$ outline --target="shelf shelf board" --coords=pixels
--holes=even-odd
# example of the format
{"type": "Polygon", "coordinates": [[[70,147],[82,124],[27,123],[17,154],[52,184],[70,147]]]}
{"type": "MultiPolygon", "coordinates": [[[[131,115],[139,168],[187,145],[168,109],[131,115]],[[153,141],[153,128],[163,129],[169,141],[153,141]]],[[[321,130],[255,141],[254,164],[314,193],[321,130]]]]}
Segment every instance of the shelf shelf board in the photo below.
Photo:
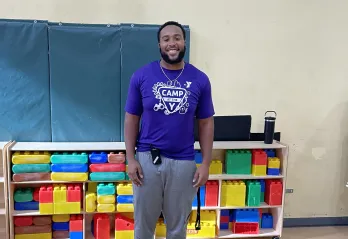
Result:
{"type": "Polygon", "coordinates": [[[235,234],[230,230],[220,230],[218,238],[247,238],[264,237],[270,237],[279,236],[279,234],[276,230],[272,229],[260,229],[258,234],[235,234]]]}
{"type": "MultiPolygon", "coordinates": [[[[10,151],[125,151],[125,142],[16,142],[10,151]]],[[[213,149],[270,149],[285,148],[286,146],[276,141],[271,144],[266,144],[262,141],[213,141],[213,149]]],[[[194,147],[197,151],[201,148],[199,142],[195,142],[194,147]]]]}
{"type": "Polygon", "coordinates": [[[249,209],[266,208],[279,208],[283,206],[281,205],[268,205],[267,203],[263,202],[259,204],[261,205],[259,206],[222,206],[217,209],[219,209],[223,210],[228,209],[228,210],[233,209],[249,209]]]}
{"type": "MultiPolygon", "coordinates": [[[[13,216],[44,216],[55,215],[53,214],[40,214],[39,210],[13,210],[12,213],[13,216]]],[[[74,213],[74,215],[83,214],[85,213],[82,211],[79,213],[74,213]]]]}
{"type": "MultiPolygon", "coordinates": [[[[256,180],[261,179],[277,179],[284,178],[284,176],[282,175],[268,175],[262,176],[244,175],[224,174],[214,174],[209,176],[209,180],[241,180],[246,179],[244,180],[252,179],[256,180]]],[[[131,182],[128,180],[120,180],[114,181],[110,180],[104,181],[94,181],[90,180],[84,181],[54,181],[48,180],[46,181],[29,181],[17,182],[11,181],[11,184],[43,184],[64,183],[89,183],[93,182],[98,183],[108,183],[115,182],[113,183],[131,182]]],[[[1,183],[1,179],[0,177],[0,181],[1,183]]]]}

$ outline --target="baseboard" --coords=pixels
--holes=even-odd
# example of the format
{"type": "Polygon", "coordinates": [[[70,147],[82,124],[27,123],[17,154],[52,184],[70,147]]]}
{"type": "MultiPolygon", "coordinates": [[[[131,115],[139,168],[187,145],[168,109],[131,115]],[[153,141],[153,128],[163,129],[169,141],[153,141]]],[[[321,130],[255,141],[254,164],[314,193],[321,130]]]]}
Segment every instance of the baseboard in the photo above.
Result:
{"type": "Polygon", "coordinates": [[[348,217],[318,217],[316,218],[284,218],[284,221],[283,226],[286,227],[308,227],[315,226],[313,227],[326,226],[348,226],[348,217]]]}

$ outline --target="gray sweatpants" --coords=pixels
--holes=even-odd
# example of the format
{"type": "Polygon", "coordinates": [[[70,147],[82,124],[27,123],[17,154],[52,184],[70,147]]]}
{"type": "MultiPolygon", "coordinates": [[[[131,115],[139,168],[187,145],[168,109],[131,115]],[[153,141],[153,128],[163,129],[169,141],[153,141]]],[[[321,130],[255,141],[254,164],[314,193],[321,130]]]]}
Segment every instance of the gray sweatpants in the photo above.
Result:
{"type": "Polygon", "coordinates": [[[190,161],[186,160],[174,160],[161,156],[162,164],[156,166],[152,162],[152,157],[150,152],[138,152],[136,158],[139,162],[142,168],[143,174],[142,185],[139,187],[133,184],[134,204],[134,217],[135,221],[134,236],[135,239],[153,239],[157,221],[162,211],[166,224],[166,239],[185,239],[188,220],[192,209],[192,203],[197,191],[193,186],[193,178],[196,171],[196,164],[194,160],[190,161]]]}

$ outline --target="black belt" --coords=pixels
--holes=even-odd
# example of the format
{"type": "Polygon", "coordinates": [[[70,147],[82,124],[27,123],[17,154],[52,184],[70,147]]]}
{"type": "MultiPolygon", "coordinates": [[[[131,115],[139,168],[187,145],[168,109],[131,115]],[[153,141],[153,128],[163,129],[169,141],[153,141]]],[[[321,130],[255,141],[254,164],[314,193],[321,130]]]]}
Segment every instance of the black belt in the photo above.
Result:
{"type": "Polygon", "coordinates": [[[197,193],[197,214],[195,226],[195,230],[199,230],[201,229],[200,222],[200,209],[201,205],[200,198],[200,188],[199,186],[197,193]]]}

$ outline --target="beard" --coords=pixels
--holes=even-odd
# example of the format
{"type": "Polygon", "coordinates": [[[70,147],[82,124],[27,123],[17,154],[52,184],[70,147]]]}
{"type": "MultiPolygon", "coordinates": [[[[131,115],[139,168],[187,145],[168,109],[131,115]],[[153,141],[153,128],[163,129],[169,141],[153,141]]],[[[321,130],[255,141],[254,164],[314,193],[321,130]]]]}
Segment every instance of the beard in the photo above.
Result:
{"type": "Polygon", "coordinates": [[[185,45],[184,49],[179,52],[179,54],[176,59],[170,59],[170,58],[166,52],[163,52],[160,48],[160,53],[163,60],[167,63],[171,65],[173,65],[181,62],[183,59],[185,55],[186,50],[186,46],[185,45]]]}

